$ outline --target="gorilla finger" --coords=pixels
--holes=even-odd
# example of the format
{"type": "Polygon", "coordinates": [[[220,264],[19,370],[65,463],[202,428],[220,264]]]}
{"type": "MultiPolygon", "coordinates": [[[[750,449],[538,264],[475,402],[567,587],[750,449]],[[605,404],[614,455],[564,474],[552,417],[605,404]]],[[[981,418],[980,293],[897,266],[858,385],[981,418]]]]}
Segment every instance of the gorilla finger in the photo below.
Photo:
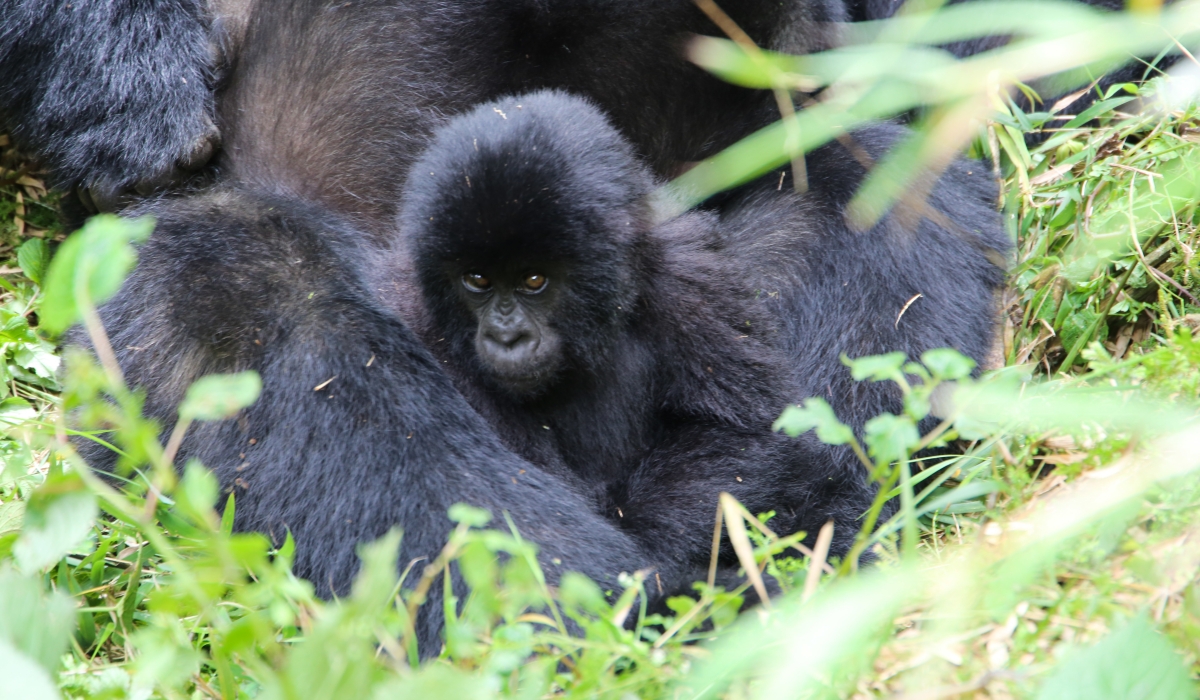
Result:
{"type": "Polygon", "coordinates": [[[92,208],[98,213],[104,213],[116,211],[128,201],[130,192],[127,188],[109,181],[102,180],[90,183],[87,187],[81,188],[81,192],[86,192],[92,208]]]}
{"type": "Polygon", "coordinates": [[[212,158],[221,143],[221,136],[217,127],[210,117],[204,116],[203,132],[192,144],[191,149],[175,161],[177,166],[184,171],[196,171],[205,166],[212,158]]]}
{"type": "Polygon", "coordinates": [[[76,197],[80,203],[90,216],[101,212],[91,196],[89,188],[82,186],[78,186],[75,191],[76,197]]]}

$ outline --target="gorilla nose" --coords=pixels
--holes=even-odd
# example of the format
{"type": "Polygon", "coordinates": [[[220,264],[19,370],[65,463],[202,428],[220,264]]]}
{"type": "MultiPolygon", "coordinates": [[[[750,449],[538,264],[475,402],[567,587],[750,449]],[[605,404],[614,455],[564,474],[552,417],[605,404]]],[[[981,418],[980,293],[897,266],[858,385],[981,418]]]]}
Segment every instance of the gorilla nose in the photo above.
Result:
{"type": "Polygon", "coordinates": [[[491,328],[486,334],[487,339],[507,350],[512,350],[532,339],[530,335],[525,329],[519,328],[491,328]]]}

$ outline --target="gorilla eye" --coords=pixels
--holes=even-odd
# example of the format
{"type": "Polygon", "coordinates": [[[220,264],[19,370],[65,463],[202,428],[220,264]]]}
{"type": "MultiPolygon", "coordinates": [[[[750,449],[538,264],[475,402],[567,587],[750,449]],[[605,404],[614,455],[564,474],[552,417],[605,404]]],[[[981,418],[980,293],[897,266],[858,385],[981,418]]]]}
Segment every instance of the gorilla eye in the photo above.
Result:
{"type": "Polygon", "coordinates": [[[470,291],[477,292],[483,292],[491,289],[491,281],[484,275],[477,273],[468,273],[463,275],[463,283],[470,291]]]}
{"type": "Polygon", "coordinates": [[[528,293],[539,293],[545,289],[548,281],[544,275],[536,274],[529,274],[522,282],[522,290],[528,293]]]}

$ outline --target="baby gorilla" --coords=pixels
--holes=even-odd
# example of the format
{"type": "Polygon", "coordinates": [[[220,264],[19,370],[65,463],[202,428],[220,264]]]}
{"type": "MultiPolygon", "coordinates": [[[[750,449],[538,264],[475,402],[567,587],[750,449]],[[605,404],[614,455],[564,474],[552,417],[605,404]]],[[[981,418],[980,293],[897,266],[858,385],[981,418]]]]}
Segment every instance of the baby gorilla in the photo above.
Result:
{"type": "MultiPolygon", "coordinates": [[[[716,216],[696,211],[655,228],[647,198],[657,184],[623,139],[590,102],[558,92],[540,92],[486,104],[447,123],[410,173],[400,216],[402,268],[415,267],[423,308],[404,310],[464,394],[513,450],[541,467],[573,475],[593,487],[598,508],[664,560],[707,562],[718,494],[728,490],[753,512],[777,511],[771,526],[782,532],[815,531],[830,518],[836,521],[834,554],[845,554],[873,492],[861,470],[836,464],[810,435],[793,441],[771,433],[770,425],[787,402],[790,376],[772,339],[774,324],[753,299],[737,259],[722,247],[716,216]]],[[[385,298],[404,300],[405,268],[381,282],[385,298]]]]}

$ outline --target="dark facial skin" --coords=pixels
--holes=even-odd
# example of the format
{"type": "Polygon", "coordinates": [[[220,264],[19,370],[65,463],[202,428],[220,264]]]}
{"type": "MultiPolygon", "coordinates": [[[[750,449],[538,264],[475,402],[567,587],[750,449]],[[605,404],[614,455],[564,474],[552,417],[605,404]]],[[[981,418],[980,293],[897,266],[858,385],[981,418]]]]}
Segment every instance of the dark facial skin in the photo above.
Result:
{"type": "Polygon", "coordinates": [[[461,296],[476,318],[475,350],[483,367],[502,388],[517,396],[526,397],[540,393],[551,383],[563,363],[562,338],[550,322],[562,296],[562,280],[549,272],[531,268],[501,269],[478,266],[461,273],[456,281],[461,296]]]}

